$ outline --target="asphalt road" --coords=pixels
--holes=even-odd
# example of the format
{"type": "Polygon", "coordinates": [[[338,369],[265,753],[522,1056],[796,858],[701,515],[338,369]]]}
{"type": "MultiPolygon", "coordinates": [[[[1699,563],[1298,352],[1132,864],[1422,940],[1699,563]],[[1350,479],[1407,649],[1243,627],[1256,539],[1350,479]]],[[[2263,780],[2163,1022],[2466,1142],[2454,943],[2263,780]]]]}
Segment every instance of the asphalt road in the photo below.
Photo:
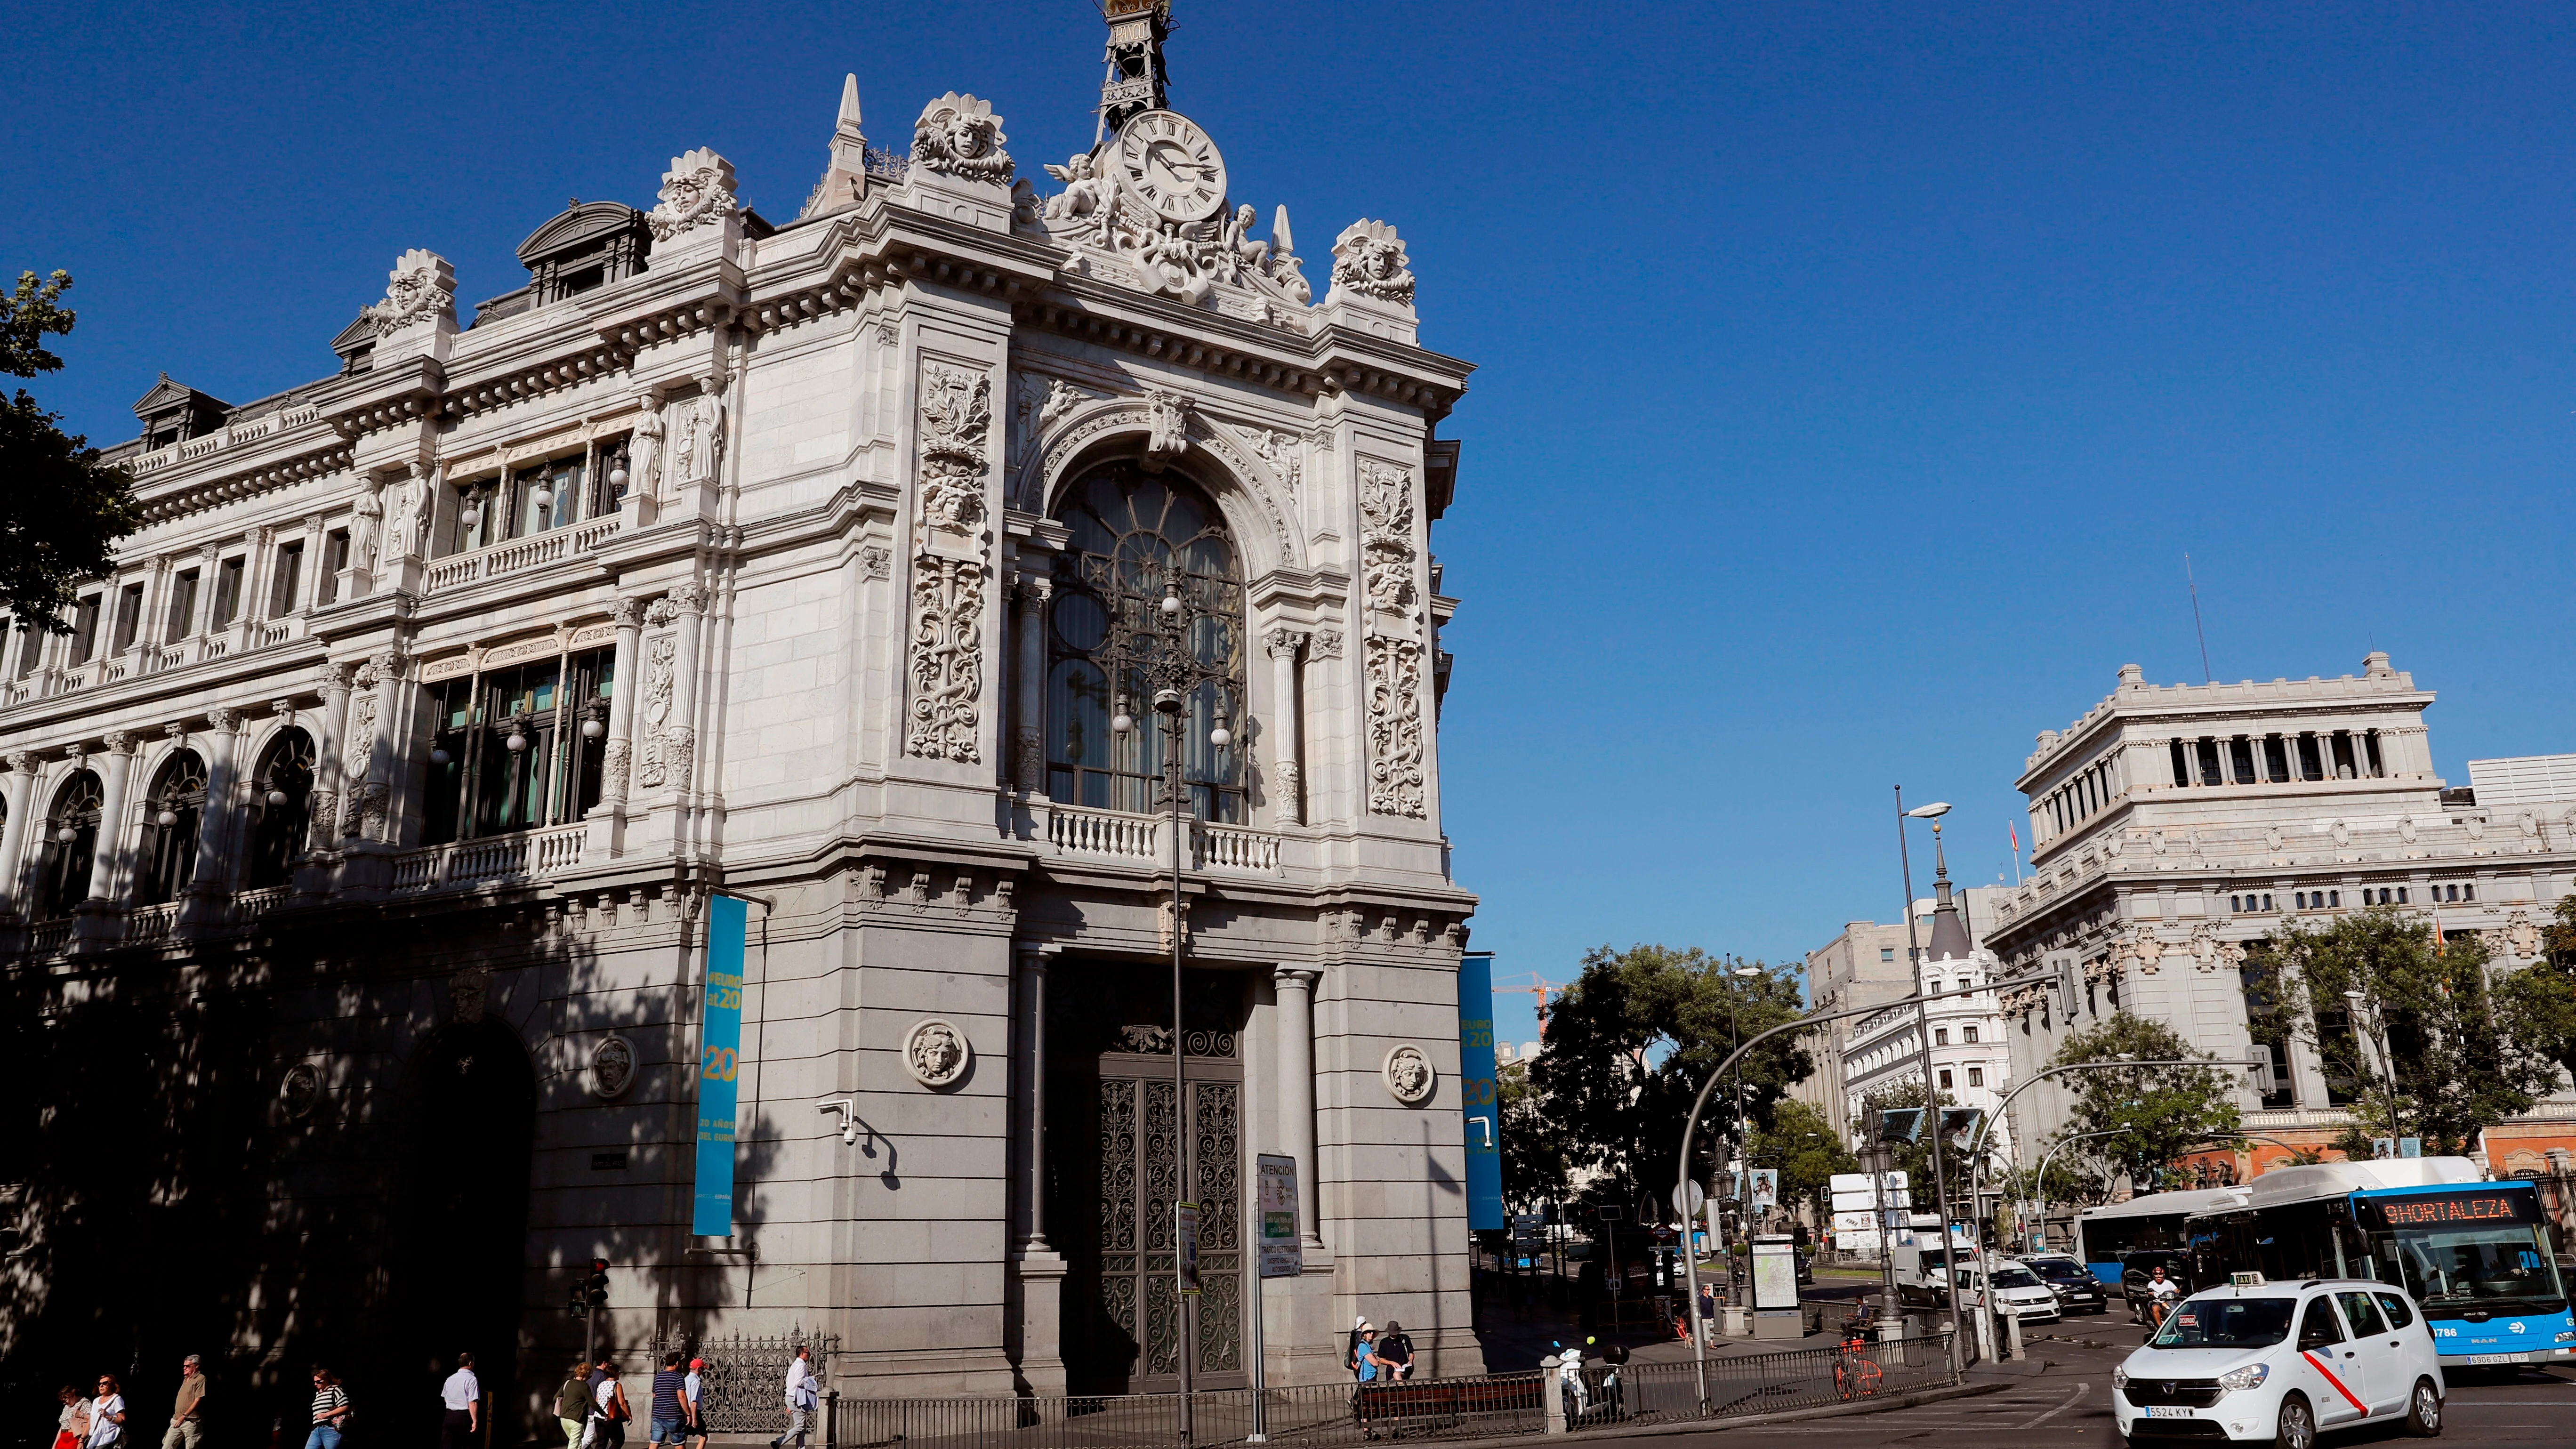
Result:
{"type": "MultiPolygon", "coordinates": [[[[1763,1445],[1888,1445],[1947,1443],[1963,1449],[2079,1449],[2086,1444],[2116,1449],[2123,1443],[2112,1423],[2110,1370],[2138,1344],[2141,1332],[2114,1315],[2039,1329],[2029,1347],[2045,1367],[2036,1375],[2012,1380],[2001,1391],[1889,1412],[1656,1438],[1656,1446],[1708,1445],[1710,1449],[1756,1449],[1763,1445]]],[[[2461,1444],[2576,1445],[2576,1373],[2534,1370],[2509,1378],[2452,1373],[2443,1439],[2461,1444]]],[[[2398,1421],[2323,1435],[2324,1447],[2412,1443],[2398,1421]]]]}

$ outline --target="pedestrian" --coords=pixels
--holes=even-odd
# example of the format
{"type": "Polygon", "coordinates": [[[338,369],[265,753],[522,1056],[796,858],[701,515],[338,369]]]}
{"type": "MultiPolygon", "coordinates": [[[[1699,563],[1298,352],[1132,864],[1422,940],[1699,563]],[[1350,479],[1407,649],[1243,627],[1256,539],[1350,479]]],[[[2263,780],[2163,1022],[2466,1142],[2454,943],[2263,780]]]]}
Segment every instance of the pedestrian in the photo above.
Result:
{"type": "Polygon", "coordinates": [[[1396,1381],[1410,1379],[1413,1371],[1413,1347],[1398,1321],[1391,1320],[1385,1331],[1378,1339],[1375,1352],[1381,1363],[1387,1366],[1389,1378],[1396,1381]]]}
{"type": "Polygon", "coordinates": [[[632,1413],[614,1363],[603,1361],[595,1371],[596,1387],[593,1391],[592,1427],[594,1431],[590,1442],[595,1449],[620,1449],[624,1442],[624,1424],[631,1420],[632,1413]]]}
{"type": "Polygon", "coordinates": [[[1366,1438],[1374,1439],[1376,1435],[1371,1425],[1373,1413],[1382,1394],[1378,1386],[1384,1379],[1386,1365],[1375,1353],[1376,1329],[1364,1318],[1359,1318],[1352,1333],[1346,1363],[1354,1375],[1355,1387],[1353,1399],[1354,1418],[1366,1438]]]}
{"type": "Polygon", "coordinates": [[[311,1428],[305,1449],[339,1449],[345,1424],[351,1412],[350,1399],[333,1372],[318,1365],[313,1371],[314,1396],[312,1401],[311,1428]]]}
{"type": "Polygon", "coordinates": [[[575,1361],[568,1373],[568,1377],[555,1396],[554,1411],[565,1434],[567,1449],[581,1449],[586,1427],[590,1392],[587,1380],[591,1365],[586,1361],[575,1361]]]}
{"type": "Polygon", "coordinates": [[[700,1449],[705,1449],[707,1432],[703,1417],[703,1398],[705,1361],[701,1358],[691,1358],[682,1386],[682,1395],[689,1436],[696,1440],[700,1449]]]}
{"type": "Polygon", "coordinates": [[[199,1449],[202,1436],[202,1409],[206,1386],[201,1357],[192,1353],[183,1360],[181,1383],[175,1396],[172,1418],[163,1438],[162,1449],[199,1449]]]}
{"type": "Polygon", "coordinates": [[[104,1375],[98,1380],[97,1393],[90,1406],[90,1425],[87,1443],[90,1449],[102,1449],[121,1441],[127,1410],[117,1382],[113,1375],[104,1375]]]}
{"type": "Polygon", "coordinates": [[[479,1378],[473,1370],[474,1356],[470,1351],[457,1355],[455,1372],[444,1381],[441,1392],[444,1409],[441,1431],[441,1449],[470,1449],[479,1430],[479,1409],[481,1398],[479,1378]]]}
{"type": "Polygon", "coordinates": [[[57,1436],[54,1442],[54,1449],[81,1449],[87,1440],[89,1420],[89,1401],[72,1385],[64,1385],[58,1392],[60,1407],[57,1436]]]}
{"type": "Polygon", "coordinates": [[[685,1438],[686,1415],[683,1403],[683,1384],[682,1355],[675,1351],[665,1353],[661,1365],[654,1375],[651,1389],[650,1444],[680,1446],[685,1438]]]}
{"type": "Polygon", "coordinates": [[[770,1441],[771,1449],[783,1449],[791,1439],[799,1449],[807,1449],[814,1410],[819,1400],[811,1367],[809,1347],[799,1344],[788,1370],[785,1383],[785,1406],[787,1426],[780,1436],[770,1441]]]}

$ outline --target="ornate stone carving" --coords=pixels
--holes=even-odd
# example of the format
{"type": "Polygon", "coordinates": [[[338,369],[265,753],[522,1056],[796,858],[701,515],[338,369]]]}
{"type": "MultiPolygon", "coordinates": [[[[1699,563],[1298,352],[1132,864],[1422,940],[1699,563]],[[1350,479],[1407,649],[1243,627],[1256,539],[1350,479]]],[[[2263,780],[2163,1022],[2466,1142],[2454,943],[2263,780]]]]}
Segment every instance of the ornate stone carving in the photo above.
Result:
{"type": "Polygon", "coordinates": [[[1286,628],[1275,628],[1267,633],[1264,641],[1267,654],[1273,658],[1295,658],[1307,641],[1308,636],[1305,632],[1286,628]]]}
{"type": "Polygon", "coordinates": [[[1045,164],[1042,168],[1047,175],[1065,184],[1066,190],[1045,200],[1041,213],[1042,220],[1073,220],[1094,215],[1102,210],[1108,189],[1108,179],[1100,175],[1092,155],[1086,152],[1074,154],[1064,166],[1045,164]]]}
{"type": "Polygon", "coordinates": [[[2205,923],[2195,928],[2186,948],[2198,969],[2204,973],[2215,972],[2221,952],[2214,927],[2205,923]]]}
{"type": "Polygon", "coordinates": [[[695,616],[703,613],[707,597],[707,591],[703,585],[693,580],[688,580],[675,585],[669,592],[668,600],[680,616],[695,616]]]}
{"type": "Polygon", "coordinates": [[[1389,611],[1408,611],[1415,598],[1413,574],[1413,530],[1414,514],[1410,472],[1400,466],[1364,457],[1358,462],[1359,498],[1363,521],[1363,550],[1366,594],[1371,608],[1389,611]]]}
{"type": "Polygon", "coordinates": [[[969,94],[951,92],[929,103],[917,121],[911,156],[913,164],[935,173],[957,176],[967,180],[1008,186],[1013,178],[1013,160],[1001,146],[1007,139],[990,104],[969,94]]]}
{"type": "Polygon", "coordinates": [[[318,1070],[309,1063],[296,1063],[288,1068],[280,1083],[280,1109],[290,1121],[301,1121],[309,1117],[317,1105],[322,1090],[318,1070]]]}
{"type": "Polygon", "coordinates": [[[390,273],[385,298],[362,309],[362,314],[374,323],[378,336],[420,323],[434,323],[443,318],[453,321],[455,301],[455,274],[448,260],[424,249],[414,248],[401,254],[390,273]]]}
{"type": "Polygon", "coordinates": [[[1426,814],[1424,783],[1424,745],[1420,698],[1422,645],[1412,637],[1374,632],[1367,637],[1365,667],[1368,704],[1370,756],[1369,807],[1372,813],[1419,818],[1426,814]]]}
{"type": "Polygon", "coordinates": [[[936,362],[923,364],[920,408],[924,431],[921,449],[921,517],[926,528],[971,538],[985,516],[984,477],[987,465],[985,446],[991,420],[989,376],[936,362]]]}
{"type": "Polygon", "coordinates": [[[645,217],[655,241],[667,243],[701,227],[720,226],[740,207],[735,192],[736,175],[730,161],[702,146],[673,159],[662,180],[657,204],[645,217]]]}
{"type": "Polygon", "coordinates": [[[911,715],[906,734],[906,753],[920,757],[966,762],[979,760],[979,700],[982,656],[983,565],[980,560],[946,557],[924,552],[915,561],[911,715]]]}
{"type": "MultiPolygon", "coordinates": [[[[644,788],[661,788],[670,777],[669,736],[675,689],[677,640],[673,634],[663,633],[652,636],[646,643],[642,713],[645,726],[637,781],[644,788]]],[[[655,601],[652,611],[668,611],[660,623],[677,616],[667,599],[655,601]]]]}
{"type": "Polygon", "coordinates": [[[644,619],[646,624],[659,628],[666,628],[675,622],[679,614],[678,604],[667,595],[654,601],[645,608],[644,619]]]}
{"type": "MultiPolygon", "coordinates": [[[[1221,196],[1201,215],[1164,216],[1138,189],[1102,174],[1089,154],[1044,169],[1067,189],[1047,200],[1039,212],[1044,228],[1057,243],[1108,255],[1112,261],[1077,260],[1085,274],[1200,304],[1221,284],[1253,293],[1234,312],[1298,330],[1297,315],[1312,302],[1312,290],[1293,251],[1286,208],[1277,208],[1271,239],[1251,237],[1257,213],[1248,204],[1224,212],[1221,196]]],[[[1180,163],[1194,168],[1201,163],[1193,157],[1180,163]]]]}
{"type": "Polygon", "coordinates": [[[1238,430],[1288,491],[1292,504],[1302,493],[1302,441],[1295,434],[1275,432],[1261,428],[1243,428],[1238,430]]]}
{"type": "Polygon", "coordinates": [[[697,396],[666,408],[667,456],[657,471],[662,475],[660,496],[676,497],[679,489],[692,484],[710,484],[719,479],[727,433],[720,383],[710,379],[697,396]]]}
{"type": "Polygon", "coordinates": [[[351,568],[372,571],[375,565],[384,507],[382,500],[383,480],[372,476],[365,479],[353,504],[353,514],[349,528],[349,542],[346,557],[351,568]]]}
{"type": "Polygon", "coordinates": [[[2509,953],[2514,959],[2531,960],[2539,956],[2542,944],[2542,932],[2526,911],[2516,910],[2509,915],[2503,934],[2509,953]]]}
{"type": "Polygon", "coordinates": [[[1337,659],[1342,658],[1343,634],[1337,630],[1318,630],[1311,638],[1308,650],[1308,660],[1337,659]]]}
{"type": "Polygon", "coordinates": [[[629,490],[641,497],[658,497],[663,442],[666,426],[662,400],[657,392],[647,391],[641,400],[641,410],[632,427],[628,448],[629,490]]]}
{"type": "Polygon", "coordinates": [[[642,615],[642,604],[634,597],[621,595],[612,602],[611,609],[612,622],[619,627],[632,627],[640,624],[642,615]]]}
{"type": "Polygon", "coordinates": [[[1436,1071],[1428,1055],[1418,1046],[1407,1043],[1397,1045],[1388,1052],[1382,1067],[1382,1077],[1391,1096],[1404,1105],[1418,1107],[1429,1101],[1437,1087],[1436,1071]]]}
{"type": "Polygon", "coordinates": [[[928,1018],[913,1024],[904,1037],[903,1053],[906,1067],[920,1084],[935,1090],[953,1086],[963,1079],[971,1063],[972,1049],[966,1034],[952,1022],[938,1018],[928,1018]]]}
{"type": "Polygon", "coordinates": [[[2397,832],[2402,842],[2409,845],[2415,843],[2417,836],[2417,827],[2411,815],[2402,815],[2397,822],[2397,832]]]}
{"type": "Polygon", "coordinates": [[[599,1040],[592,1049],[588,1072],[591,1087],[596,1097],[606,1100],[619,1097],[631,1086],[637,1074],[636,1052],[632,1044],[622,1036],[613,1034],[599,1040]]]}
{"type": "Polygon", "coordinates": [[[626,740],[612,739],[606,743],[603,753],[603,788],[606,799],[620,803],[627,799],[632,761],[632,744],[626,740]]]}
{"type": "Polygon", "coordinates": [[[42,763],[41,756],[31,751],[21,750],[10,752],[7,757],[7,763],[13,772],[31,775],[38,773],[42,763]]]}
{"type": "Polygon", "coordinates": [[[1185,455],[1189,445],[1188,426],[1194,403],[1184,395],[1170,390],[1156,389],[1146,393],[1150,431],[1142,461],[1150,470],[1185,455]]]}
{"type": "Polygon", "coordinates": [[[476,965],[459,970],[450,980],[449,986],[455,1021],[469,1025],[483,1021],[490,991],[490,973],[487,967],[476,965]]]}
{"type": "Polygon", "coordinates": [[[1409,305],[1414,301],[1415,283],[1404,244],[1392,226],[1380,221],[1360,220],[1347,227],[1334,242],[1332,276],[1333,287],[1384,302],[1409,305]]]}
{"type": "Polygon", "coordinates": [[[859,550],[864,576],[873,579],[884,579],[890,577],[892,549],[870,545],[859,550]]]}

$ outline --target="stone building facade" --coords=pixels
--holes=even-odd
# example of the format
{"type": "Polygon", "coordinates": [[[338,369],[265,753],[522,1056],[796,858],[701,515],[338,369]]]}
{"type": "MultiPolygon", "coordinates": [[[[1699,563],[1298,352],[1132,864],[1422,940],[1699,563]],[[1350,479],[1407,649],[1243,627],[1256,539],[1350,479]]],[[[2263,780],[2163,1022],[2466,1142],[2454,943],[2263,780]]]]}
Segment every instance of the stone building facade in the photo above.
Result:
{"type": "MultiPolygon", "coordinates": [[[[1032,184],[986,100],[937,97],[890,152],[868,144],[852,81],[816,188],[775,222],[747,205],[723,156],[684,150],[648,210],[591,201],[544,223],[520,249],[529,284],[461,312],[450,265],[416,249],[337,340],[338,373],[243,407],[164,379],[138,407],[144,436],[119,450],[148,516],[62,636],[18,633],[0,673],[0,857],[15,1005],[30,1041],[143,1041],[137,1069],[49,1107],[70,1124],[118,1093],[174,1145],[227,1142],[226,1172],[184,1171],[166,1189],[203,1232],[188,1345],[282,1383],[323,1352],[405,1394],[431,1357],[470,1345],[524,1422],[584,1339],[563,1304],[594,1253],[612,1262],[600,1341],[630,1354],[665,1334],[828,1333],[834,1386],[875,1395],[1140,1391],[1246,1381],[1257,1286],[1270,1383],[1332,1378],[1349,1319],[1403,1320],[1432,1374],[1481,1370],[1470,1318],[1454,975],[1474,901],[1448,875],[1437,730],[1448,598],[1428,542],[1455,489],[1457,444],[1435,437],[1470,369],[1421,345],[1405,243],[1385,222],[1353,222],[1314,260],[1232,195],[1217,142],[1161,103],[1161,6],[1116,4],[1104,141],[1032,184]],[[751,896],[734,1232],[688,1235],[706,900],[716,888],[751,896]],[[1255,1283],[1244,1233],[1255,1153],[1295,1158],[1303,1276],[1255,1283]],[[1190,1346],[1173,1314],[1171,1205],[1202,1202],[1204,1295],[1190,1346]],[[1186,780],[1178,913],[1158,776],[1170,749],[1186,780]],[[1175,1180],[1170,1145],[1188,1134],[1195,1182],[1175,1180]],[[1176,1022],[1172,936],[1190,958],[1176,1022]]],[[[61,1324],[100,1200],[70,1147],[21,1175],[7,1351],[61,1324]]],[[[140,1187],[118,1222],[172,1225],[140,1187]]]]}
{"type": "MultiPolygon", "coordinates": [[[[2516,968],[2542,959],[2542,928],[2576,880],[2576,801],[2490,803],[2435,776],[2423,717],[2435,697],[2374,651],[2358,676],[2156,687],[2125,665],[2113,693],[2064,730],[2043,730],[2016,786],[2030,799],[2033,874],[1995,907],[1983,941],[2003,962],[2003,1000],[2017,1075],[2038,1071],[2066,1037],[2121,1009],[2167,1024],[2198,1049],[2232,1061],[2268,1061],[2245,1077],[2239,1100],[2246,1132],[2273,1140],[2207,1159],[2214,1174],[2240,1179],[2341,1134],[2347,1085],[2330,1081],[2306,1036],[2344,1024],[2319,1022],[2257,1047],[2240,970],[2245,947],[2294,917],[2316,926],[2375,904],[2484,936],[2499,967],[2516,968]]],[[[2576,1145],[2576,1098],[2561,1092],[2516,1123],[2487,1132],[2487,1153],[2495,1170],[2544,1169],[2549,1151],[2576,1145]]],[[[2072,1096],[2052,1081],[2030,1089],[2014,1105],[2025,1142],[2044,1140],[2062,1125],[2072,1096]]]]}

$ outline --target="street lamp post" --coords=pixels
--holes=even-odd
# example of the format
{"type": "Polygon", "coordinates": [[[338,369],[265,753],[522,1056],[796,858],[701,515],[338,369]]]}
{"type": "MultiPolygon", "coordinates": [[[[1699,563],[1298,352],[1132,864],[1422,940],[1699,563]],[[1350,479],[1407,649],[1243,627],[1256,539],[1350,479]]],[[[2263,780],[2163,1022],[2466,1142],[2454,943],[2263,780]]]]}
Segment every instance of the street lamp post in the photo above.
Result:
{"type": "MultiPolygon", "coordinates": [[[[1158,607],[1163,643],[1143,672],[1154,688],[1152,705],[1162,724],[1161,786],[1170,834],[1172,1021],[1176,1182],[1174,1253],[1181,1443],[1194,1439],[1194,1362],[1197,1332],[1197,1295],[1190,1283],[1195,1274],[1196,1223],[1184,1234],[1181,1217],[1196,1210],[1189,1146],[1192,1134],[1186,1087],[1184,839],[1187,827],[1183,721],[1192,674],[1186,655],[1185,605],[1179,590],[1179,562],[1174,560],[1158,607]]],[[[1221,700],[1208,739],[1212,750],[1224,752],[1232,739],[1221,700]]],[[[1110,726],[1114,734],[1124,736],[1135,727],[1122,699],[1110,726]]]]}
{"type": "MultiPolygon", "coordinates": [[[[1938,802],[1907,811],[1902,804],[1902,786],[1895,788],[1904,894],[1903,904],[1914,988],[1919,1064],[1923,1079],[1927,1121],[1930,1128],[1930,1153],[1945,1274],[1950,1268],[1951,1225],[1942,1138],[1942,1115],[1932,1055],[1928,1007],[1910,877],[1910,850],[1903,824],[1912,817],[1936,821],[1950,809],[1946,802],[1938,802]]],[[[1961,1323],[1957,1292],[1946,1293],[1951,1331],[1947,1347],[1949,1365],[1954,1375],[1961,1370],[1961,1323]]]]}

